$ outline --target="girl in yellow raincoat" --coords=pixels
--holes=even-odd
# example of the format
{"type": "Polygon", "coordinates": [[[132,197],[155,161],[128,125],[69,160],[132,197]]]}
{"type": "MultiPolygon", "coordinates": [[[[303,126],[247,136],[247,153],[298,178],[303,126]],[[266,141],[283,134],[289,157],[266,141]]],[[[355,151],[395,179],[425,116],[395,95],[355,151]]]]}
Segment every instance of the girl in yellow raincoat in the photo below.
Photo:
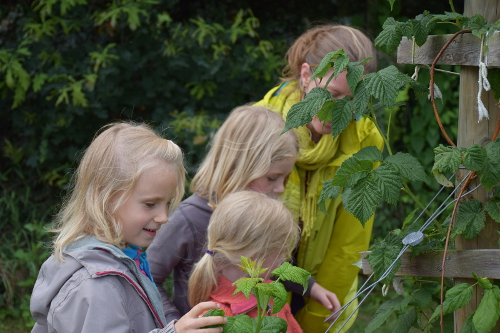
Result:
{"type": "MultiPolygon", "coordinates": [[[[336,294],[342,305],[352,299],[357,290],[359,268],[354,265],[360,258],[360,252],[368,249],[373,223],[373,217],[366,222],[364,227],[352,214],[346,212],[342,204],[340,196],[326,201],[327,216],[318,209],[318,201],[324,182],[332,178],[343,161],[366,146],[376,146],[379,150],[383,150],[383,140],[372,121],[366,118],[352,120],[346,129],[337,137],[331,136],[331,124],[322,122],[315,115],[312,122],[295,130],[299,140],[300,149],[298,158],[291,174],[282,198],[294,215],[302,230],[302,236],[297,255],[297,264],[310,272],[320,285],[336,294]]],[[[280,114],[285,119],[292,105],[300,101],[313,87],[323,87],[331,73],[327,73],[324,80],[311,79],[314,69],[326,54],[342,49],[349,55],[351,61],[359,61],[372,56],[371,60],[364,64],[365,74],[376,71],[376,55],[373,44],[367,36],[359,30],[344,25],[325,25],[310,29],[297,39],[287,53],[287,65],[283,71],[284,77],[282,84],[268,92],[257,105],[264,106],[280,114]]],[[[324,332],[330,324],[322,322],[330,313],[321,305],[309,299],[304,299],[305,304],[296,315],[300,325],[306,333],[324,332]]],[[[346,80],[345,70],[336,79],[332,79],[327,88],[334,98],[340,99],[348,95],[352,95],[346,80]]],[[[353,302],[332,328],[332,332],[336,332],[356,307],[357,302],[353,302]]],[[[342,331],[346,331],[352,324],[354,320],[352,317],[342,331]]]]}

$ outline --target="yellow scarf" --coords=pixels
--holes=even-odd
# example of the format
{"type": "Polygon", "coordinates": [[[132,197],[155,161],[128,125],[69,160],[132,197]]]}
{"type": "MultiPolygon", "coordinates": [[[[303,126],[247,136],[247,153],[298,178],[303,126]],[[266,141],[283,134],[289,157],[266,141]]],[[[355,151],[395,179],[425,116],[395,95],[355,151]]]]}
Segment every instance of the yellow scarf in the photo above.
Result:
{"type": "MultiPolygon", "coordinates": [[[[339,144],[339,136],[334,138],[332,135],[323,135],[317,144],[311,140],[310,133],[305,125],[294,130],[298,138],[300,150],[299,155],[282,198],[297,219],[300,218],[303,223],[302,234],[303,238],[308,238],[316,217],[319,197],[321,192],[323,181],[332,178],[337,168],[332,168],[332,161],[336,155],[339,144]],[[300,182],[300,178],[305,179],[307,172],[307,185],[305,186],[300,182]]],[[[300,101],[301,92],[297,87],[297,82],[286,82],[268,92],[262,100],[255,104],[261,106],[265,107],[281,115],[285,121],[286,117],[292,105],[300,101]]]]}

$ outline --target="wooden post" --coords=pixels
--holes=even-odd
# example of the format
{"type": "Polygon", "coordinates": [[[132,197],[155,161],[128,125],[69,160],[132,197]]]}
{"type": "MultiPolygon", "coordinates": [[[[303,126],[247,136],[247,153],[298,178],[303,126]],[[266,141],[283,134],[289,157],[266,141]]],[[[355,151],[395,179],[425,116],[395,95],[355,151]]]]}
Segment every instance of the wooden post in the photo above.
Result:
{"type": "MultiPolygon", "coordinates": [[[[468,147],[473,144],[485,145],[490,142],[500,116],[500,110],[492,92],[482,92],[481,99],[489,113],[489,118],[478,122],[478,106],[477,106],[479,58],[481,46],[478,38],[469,34],[459,35],[442,56],[437,64],[447,64],[460,65],[460,89],[458,135],[457,147],[468,147]]],[[[454,266],[454,262],[458,259],[467,261],[467,269],[483,277],[499,279],[492,271],[492,267],[479,267],[485,265],[497,266],[489,258],[495,257],[498,250],[498,233],[500,225],[488,217],[484,229],[476,238],[469,240],[461,236],[456,236],[454,260],[446,261],[445,271],[446,276],[453,277],[455,284],[464,283],[475,284],[476,281],[454,266]],[[471,257],[477,258],[472,261],[471,257]]],[[[421,47],[415,47],[411,41],[403,40],[398,49],[398,63],[427,64],[432,63],[440,49],[451,36],[429,36],[425,44],[421,47]]],[[[465,0],[464,15],[470,17],[476,14],[480,14],[490,23],[496,22],[500,17],[500,0],[465,0]]],[[[465,307],[455,312],[454,327],[456,333],[460,332],[467,318],[477,309],[483,294],[482,288],[475,286],[472,299],[465,307]]],[[[396,275],[411,275],[422,276],[422,273],[433,274],[437,274],[433,268],[437,263],[435,254],[426,255],[420,259],[423,264],[416,270],[410,264],[411,270],[404,266],[396,275]]],[[[489,67],[500,67],[500,32],[496,32],[492,39],[487,42],[491,52],[487,56],[483,55],[483,60],[489,67]]],[[[481,187],[465,199],[476,199],[484,203],[488,198],[488,192],[481,187]]],[[[466,176],[466,170],[460,170],[457,174],[457,184],[466,176]]],[[[470,190],[478,184],[478,179],[474,179],[469,186],[470,190]]],[[[500,333],[500,323],[491,332],[500,333]]]]}
{"type": "MultiPolygon", "coordinates": [[[[489,113],[489,120],[485,119],[478,123],[477,93],[478,89],[478,67],[468,66],[461,66],[460,75],[460,91],[458,137],[458,147],[467,147],[475,143],[483,145],[490,141],[493,134],[500,115],[500,111],[491,91],[482,93],[482,100],[489,113]]],[[[469,240],[460,236],[456,238],[455,245],[456,250],[481,249],[497,249],[499,224],[487,217],[486,226],[476,238],[469,240]]],[[[500,17],[500,0],[465,0],[464,15],[469,16],[480,14],[490,23],[496,22],[500,17]]],[[[465,321],[476,309],[481,300],[483,293],[482,287],[475,286],[471,303],[455,312],[455,332],[460,332],[465,321]]],[[[484,203],[487,199],[487,191],[482,186],[469,196],[484,203]]],[[[474,279],[455,278],[455,284],[464,283],[475,283],[474,279]]],[[[465,177],[465,172],[458,172],[457,183],[465,177]]],[[[500,325],[496,325],[492,332],[500,333],[500,325]]],[[[479,183],[476,179],[471,182],[470,188],[474,187],[479,183]]],[[[498,53],[489,56],[500,57],[498,53]]]]}

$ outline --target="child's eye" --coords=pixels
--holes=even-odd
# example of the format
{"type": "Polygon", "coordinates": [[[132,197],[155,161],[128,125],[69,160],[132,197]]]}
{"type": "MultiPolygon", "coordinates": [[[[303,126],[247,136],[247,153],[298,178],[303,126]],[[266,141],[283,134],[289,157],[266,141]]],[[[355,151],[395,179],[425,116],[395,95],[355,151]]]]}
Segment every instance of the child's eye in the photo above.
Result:
{"type": "Polygon", "coordinates": [[[273,177],[268,177],[268,180],[271,181],[275,181],[278,179],[273,177]]]}
{"type": "Polygon", "coordinates": [[[146,203],[145,204],[147,208],[151,208],[155,206],[155,204],[153,203],[148,202],[146,203]]]}

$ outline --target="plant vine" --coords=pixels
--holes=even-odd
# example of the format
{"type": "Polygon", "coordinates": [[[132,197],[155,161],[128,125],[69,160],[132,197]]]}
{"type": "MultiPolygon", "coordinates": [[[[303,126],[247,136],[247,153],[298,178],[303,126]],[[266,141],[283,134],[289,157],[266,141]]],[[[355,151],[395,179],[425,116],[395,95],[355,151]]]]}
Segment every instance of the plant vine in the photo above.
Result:
{"type": "MultiPolygon", "coordinates": [[[[377,147],[365,147],[342,163],[333,179],[326,181],[319,201],[319,207],[325,212],[325,201],[341,196],[345,210],[352,214],[364,225],[383,201],[395,205],[398,201],[401,190],[407,193],[423,211],[430,215],[429,221],[434,222],[436,229],[417,231],[420,224],[417,220],[389,234],[384,240],[373,245],[368,259],[374,271],[375,278],[387,284],[391,283],[400,264],[401,251],[410,245],[413,257],[427,251],[444,249],[439,290],[419,283],[413,278],[419,289],[383,304],[365,332],[370,333],[382,325],[391,313],[398,313],[397,331],[407,331],[413,326],[423,330],[444,329],[444,317],[466,305],[472,297],[472,285],[462,284],[451,287],[445,292],[445,260],[449,246],[458,234],[468,239],[476,237],[484,227],[487,215],[500,224],[500,141],[497,137],[500,130],[500,118],[490,142],[483,147],[477,144],[458,148],[448,135],[442,123],[436,106],[434,77],[437,62],[450,43],[460,34],[471,33],[486,42],[500,27],[500,21],[490,24],[480,15],[469,17],[456,13],[450,0],[451,11],[441,15],[435,15],[425,12],[406,22],[399,22],[389,16],[385,22],[381,33],[375,40],[376,47],[389,54],[395,51],[404,35],[420,48],[426,41],[436,22],[452,24],[460,28],[442,49],[432,63],[429,88],[391,66],[363,76],[360,67],[365,60],[360,62],[350,62],[347,54],[342,50],[327,54],[314,72],[312,79],[317,77],[322,79],[333,69],[328,82],[346,70],[348,84],[353,94],[352,98],[334,99],[325,88],[315,87],[303,100],[292,107],[287,117],[285,131],[309,123],[316,113],[320,120],[332,123],[332,134],[337,137],[352,122],[362,117],[371,118],[384,140],[388,155],[385,159],[377,147]],[[455,174],[461,165],[471,171],[461,184],[450,217],[439,223],[437,219],[446,207],[438,213],[431,213],[417,199],[408,186],[407,181],[423,181],[426,173],[422,166],[414,156],[400,152],[393,153],[389,143],[389,130],[385,134],[377,122],[376,111],[385,108],[392,108],[403,104],[398,98],[398,93],[408,86],[420,97],[428,93],[438,125],[449,146],[440,145],[434,149],[435,161],[431,172],[439,183],[446,186],[454,186],[444,174],[455,174]],[[485,204],[475,199],[462,200],[469,185],[473,178],[478,178],[481,185],[492,194],[485,204]],[[417,314],[422,314],[437,303],[434,313],[422,321],[417,314]],[[439,294],[438,302],[432,300],[434,294],[439,294]],[[417,241],[408,241],[408,237],[415,237],[417,241]]],[[[477,310],[470,317],[464,326],[466,332],[490,332],[500,316],[500,289],[485,278],[479,277],[471,272],[478,285],[485,289],[485,294],[477,310]]],[[[491,87],[496,99],[500,98],[500,74],[494,69],[489,69],[491,87]]],[[[395,0],[389,0],[392,6],[395,0]]]]}

